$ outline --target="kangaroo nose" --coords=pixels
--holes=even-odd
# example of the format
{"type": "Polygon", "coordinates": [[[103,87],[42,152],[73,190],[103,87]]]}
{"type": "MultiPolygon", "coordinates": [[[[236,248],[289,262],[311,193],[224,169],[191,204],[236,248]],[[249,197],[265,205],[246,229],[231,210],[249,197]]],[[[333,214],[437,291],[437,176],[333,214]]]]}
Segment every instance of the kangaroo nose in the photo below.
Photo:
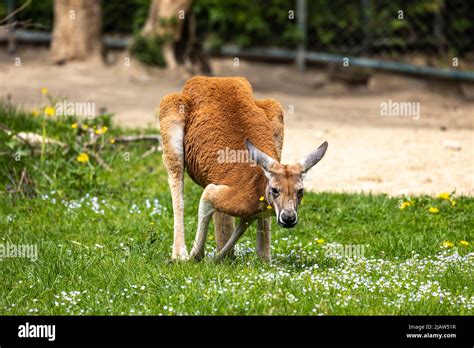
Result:
{"type": "Polygon", "coordinates": [[[283,211],[281,214],[281,219],[280,219],[282,223],[279,225],[282,225],[284,227],[292,227],[296,224],[297,220],[297,216],[295,211],[283,211]]]}

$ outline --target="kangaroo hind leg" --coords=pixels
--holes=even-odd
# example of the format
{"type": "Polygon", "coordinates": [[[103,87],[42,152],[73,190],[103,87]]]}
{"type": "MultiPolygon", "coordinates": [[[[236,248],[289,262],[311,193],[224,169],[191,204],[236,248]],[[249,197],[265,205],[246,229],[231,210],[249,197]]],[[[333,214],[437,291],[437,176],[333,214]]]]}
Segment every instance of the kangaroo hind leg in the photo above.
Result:
{"type": "Polygon", "coordinates": [[[185,242],[184,219],[184,171],[185,167],[184,154],[184,135],[186,111],[186,102],[183,96],[177,94],[173,94],[164,98],[160,105],[160,112],[159,116],[163,145],[163,160],[168,173],[168,181],[172,197],[173,212],[174,218],[174,238],[172,252],[172,260],[186,260],[188,256],[185,242]]]}

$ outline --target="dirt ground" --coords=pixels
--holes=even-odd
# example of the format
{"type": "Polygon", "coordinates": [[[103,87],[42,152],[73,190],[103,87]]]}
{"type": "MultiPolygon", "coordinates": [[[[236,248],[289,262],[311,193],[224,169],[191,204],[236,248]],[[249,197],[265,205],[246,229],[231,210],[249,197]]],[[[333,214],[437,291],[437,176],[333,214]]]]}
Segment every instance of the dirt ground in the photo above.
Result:
{"type": "MultiPolygon", "coordinates": [[[[244,76],[252,83],[256,98],[275,98],[281,102],[285,111],[285,138],[283,162],[291,162],[305,155],[326,139],[330,144],[325,158],[308,174],[305,185],[311,189],[344,192],[363,192],[386,193],[390,195],[411,194],[436,194],[444,191],[473,195],[474,171],[474,101],[462,97],[461,89],[457,85],[380,73],[374,74],[367,85],[357,85],[328,78],[326,69],[310,69],[304,73],[299,73],[292,66],[243,61],[235,68],[233,59],[221,58],[211,61],[216,76],[244,76]],[[381,103],[391,102],[420,102],[420,118],[404,116],[381,116],[381,103]]],[[[154,111],[162,97],[169,93],[180,91],[186,79],[184,75],[144,67],[132,59],[129,67],[123,64],[125,55],[116,56],[117,63],[109,66],[75,63],[64,66],[49,65],[46,50],[20,50],[15,56],[21,58],[21,66],[16,67],[14,58],[0,51],[0,98],[10,95],[13,102],[29,109],[39,105],[42,101],[40,89],[47,86],[53,96],[68,96],[74,102],[94,101],[98,110],[104,108],[115,113],[115,121],[126,127],[145,127],[157,123],[154,111]]]]}

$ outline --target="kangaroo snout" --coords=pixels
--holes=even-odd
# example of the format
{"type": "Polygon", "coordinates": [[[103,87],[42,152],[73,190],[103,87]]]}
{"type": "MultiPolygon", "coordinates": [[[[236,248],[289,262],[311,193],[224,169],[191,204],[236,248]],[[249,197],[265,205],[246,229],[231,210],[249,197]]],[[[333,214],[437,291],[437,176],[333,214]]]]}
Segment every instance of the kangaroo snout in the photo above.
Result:
{"type": "Polygon", "coordinates": [[[291,228],[295,226],[297,224],[298,220],[297,212],[294,210],[283,210],[280,214],[278,218],[278,221],[279,225],[285,228],[291,228]]]}

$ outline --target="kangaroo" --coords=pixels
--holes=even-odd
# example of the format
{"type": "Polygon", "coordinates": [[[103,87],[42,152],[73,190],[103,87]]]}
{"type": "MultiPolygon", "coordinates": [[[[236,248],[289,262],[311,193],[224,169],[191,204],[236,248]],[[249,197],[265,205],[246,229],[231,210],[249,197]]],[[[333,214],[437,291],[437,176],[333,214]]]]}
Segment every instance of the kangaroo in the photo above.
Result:
{"type": "Polygon", "coordinates": [[[243,77],[194,77],[185,84],[182,94],[171,94],[163,98],[160,104],[159,118],[163,143],[163,157],[172,198],[174,221],[174,240],[172,250],[172,260],[202,259],[210,220],[214,216],[217,250],[216,259],[219,260],[232,253],[235,244],[252,222],[257,221],[257,236],[256,249],[258,256],[267,261],[271,260],[270,244],[271,238],[270,224],[273,210],[279,225],[285,228],[292,228],[298,223],[298,208],[304,193],[303,178],[306,172],[322,159],[329,145],[326,141],[305,158],[291,165],[280,164],[284,133],[283,111],[280,103],[274,99],[254,100],[251,84],[243,77]],[[204,188],[198,208],[198,225],[194,244],[188,257],[185,241],[184,220],[184,172],[186,168],[191,179],[204,188]],[[239,161],[221,159],[222,151],[228,149],[248,153],[247,159],[239,161]],[[234,228],[234,217],[240,217],[239,225],[234,228]]]}

